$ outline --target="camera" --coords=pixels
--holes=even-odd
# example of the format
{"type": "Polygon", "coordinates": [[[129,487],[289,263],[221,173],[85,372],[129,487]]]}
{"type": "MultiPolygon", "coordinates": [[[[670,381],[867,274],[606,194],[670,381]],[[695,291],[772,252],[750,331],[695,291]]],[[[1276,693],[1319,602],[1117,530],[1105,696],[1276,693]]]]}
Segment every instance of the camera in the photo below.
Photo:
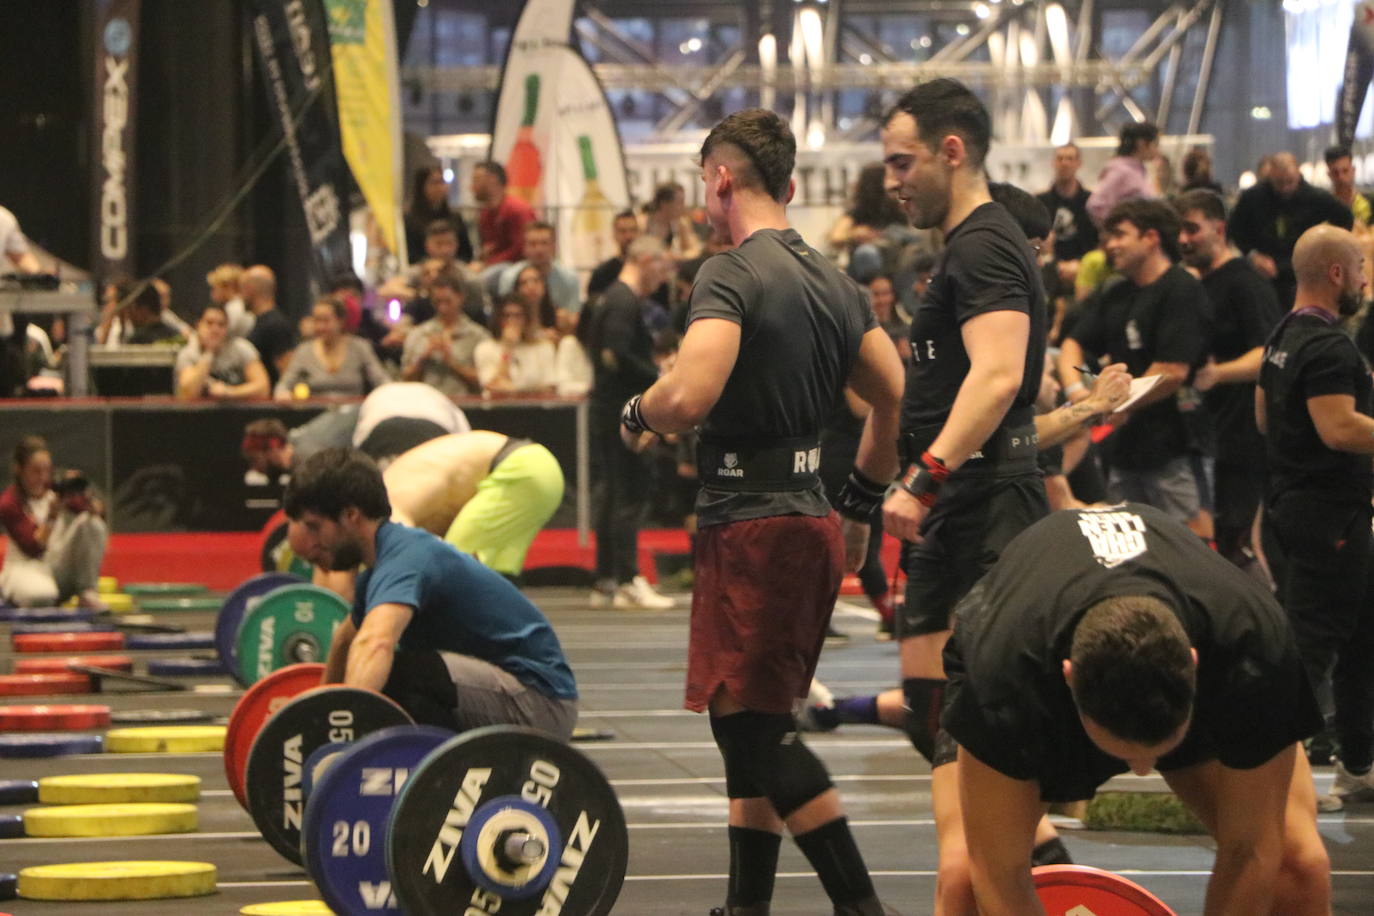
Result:
{"type": "Polygon", "coordinates": [[[65,498],[85,492],[91,486],[88,479],[84,474],[76,473],[63,476],[55,480],[52,485],[53,491],[60,497],[65,498]]]}

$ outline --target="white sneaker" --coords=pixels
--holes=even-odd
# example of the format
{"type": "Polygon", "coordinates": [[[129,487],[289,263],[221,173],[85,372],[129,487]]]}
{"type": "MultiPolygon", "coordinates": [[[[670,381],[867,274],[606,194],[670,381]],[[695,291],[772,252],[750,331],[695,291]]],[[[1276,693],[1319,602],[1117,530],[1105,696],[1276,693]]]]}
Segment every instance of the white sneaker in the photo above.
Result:
{"type": "Polygon", "coordinates": [[[631,582],[620,585],[615,592],[613,600],[613,607],[625,609],[664,610],[673,608],[676,604],[673,598],[658,593],[643,576],[635,576],[631,582]]]}
{"type": "Polygon", "coordinates": [[[1327,798],[1339,803],[1339,807],[1330,807],[1330,803],[1321,806],[1323,810],[1341,810],[1347,802],[1374,802],[1374,769],[1357,776],[1346,770],[1342,762],[1338,759],[1335,764],[1335,776],[1330,794],[1327,798]]]}
{"type": "Polygon", "coordinates": [[[592,588],[588,599],[590,608],[597,609],[602,609],[611,605],[612,599],[612,594],[599,588],[592,588]]]}

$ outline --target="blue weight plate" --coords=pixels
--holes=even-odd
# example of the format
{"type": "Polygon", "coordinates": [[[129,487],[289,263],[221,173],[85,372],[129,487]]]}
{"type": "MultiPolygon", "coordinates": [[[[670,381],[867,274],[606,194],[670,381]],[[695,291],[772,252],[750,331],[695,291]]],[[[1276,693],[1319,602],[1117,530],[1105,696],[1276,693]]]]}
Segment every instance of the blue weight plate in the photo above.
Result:
{"type": "Polygon", "coordinates": [[[13,815],[0,815],[0,839],[11,839],[24,837],[26,834],[22,815],[15,814],[13,815]]]}
{"type": "Polygon", "coordinates": [[[0,780],[0,805],[10,805],[36,803],[38,799],[38,784],[35,780],[11,779],[7,780],[0,780]]]}
{"type": "Polygon", "coordinates": [[[244,615],[264,596],[282,586],[303,583],[299,577],[287,573],[267,572],[252,577],[244,581],[227,596],[217,617],[214,634],[215,647],[226,670],[244,687],[236,659],[236,640],[244,615]]]}
{"type": "Polygon", "coordinates": [[[427,755],[453,737],[453,732],[430,726],[402,726],[383,729],[364,737],[339,754],[319,778],[306,804],[301,834],[305,864],[326,903],[338,914],[398,912],[385,861],[385,834],[394,799],[408,775],[427,755]]]}
{"type": "Polygon", "coordinates": [[[322,776],[324,771],[318,768],[332,764],[333,760],[326,759],[337,755],[351,746],[351,742],[336,742],[323,745],[309,754],[302,767],[301,778],[301,787],[302,795],[307,801],[312,791],[317,778],[317,773],[322,776]]]}
{"type": "Polygon", "coordinates": [[[474,811],[461,839],[459,853],[465,868],[476,884],[506,900],[524,900],[544,892],[557,869],[563,845],[563,839],[556,823],[546,808],[517,796],[503,796],[485,802],[474,811]],[[502,874],[505,884],[484,873],[489,864],[483,861],[482,847],[506,829],[522,830],[538,838],[544,848],[543,861],[536,867],[530,864],[528,874],[519,878],[523,883],[513,885],[514,873],[502,874]]]}
{"type": "Polygon", "coordinates": [[[92,610],[83,608],[0,608],[0,621],[30,623],[86,621],[92,620],[95,614],[92,610]]]}
{"type": "Polygon", "coordinates": [[[38,734],[0,735],[0,758],[37,758],[81,754],[99,753],[103,746],[102,736],[36,733],[38,734]]]}
{"type": "Polygon", "coordinates": [[[82,620],[66,622],[23,623],[16,623],[11,626],[11,635],[66,633],[71,632],[111,632],[117,629],[113,624],[101,623],[91,621],[82,620]]]}
{"type": "Polygon", "coordinates": [[[154,658],[147,661],[147,673],[151,676],[159,677],[176,676],[198,676],[205,677],[225,674],[222,661],[217,658],[154,658]]]}
{"type": "Polygon", "coordinates": [[[130,634],[126,636],[125,648],[132,650],[194,650],[215,648],[215,637],[211,631],[198,631],[182,633],[156,633],[130,634]]]}

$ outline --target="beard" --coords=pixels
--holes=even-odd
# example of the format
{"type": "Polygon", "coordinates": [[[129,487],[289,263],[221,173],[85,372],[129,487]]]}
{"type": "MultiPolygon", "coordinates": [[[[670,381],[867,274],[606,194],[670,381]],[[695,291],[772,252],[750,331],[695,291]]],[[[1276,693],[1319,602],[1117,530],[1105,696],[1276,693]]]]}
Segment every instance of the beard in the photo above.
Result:
{"type": "Polygon", "coordinates": [[[342,542],[328,556],[324,564],[328,571],[345,571],[354,570],[362,564],[362,554],[361,547],[353,542],[342,542]]]}
{"type": "Polygon", "coordinates": [[[1338,314],[1343,317],[1350,317],[1358,313],[1361,305],[1361,299],[1358,291],[1344,290],[1337,299],[1338,314]]]}
{"type": "Polygon", "coordinates": [[[913,228],[920,230],[935,228],[941,226],[944,222],[949,210],[949,191],[947,186],[940,189],[926,189],[909,194],[901,203],[902,208],[906,214],[913,228]]]}

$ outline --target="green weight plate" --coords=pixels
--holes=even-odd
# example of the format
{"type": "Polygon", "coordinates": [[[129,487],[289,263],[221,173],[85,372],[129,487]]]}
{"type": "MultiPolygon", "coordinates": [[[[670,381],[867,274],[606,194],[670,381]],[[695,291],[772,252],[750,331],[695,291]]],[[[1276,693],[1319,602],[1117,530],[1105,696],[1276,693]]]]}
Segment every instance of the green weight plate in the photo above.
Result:
{"type": "Polygon", "coordinates": [[[150,597],[140,598],[138,602],[140,609],[150,612],[200,611],[205,610],[218,611],[223,601],[222,597],[200,596],[193,597],[150,597]]]}
{"type": "Polygon", "coordinates": [[[159,582],[149,582],[147,583],[130,583],[123,586],[123,591],[133,596],[189,596],[205,593],[208,589],[204,584],[194,583],[159,582]]]}
{"type": "Polygon", "coordinates": [[[286,585],[265,595],[257,605],[245,613],[236,641],[236,660],[241,681],[250,685],[275,670],[292,664],[324,661],[335,630],[349,614],[349,607],[337,594],[312,585],[286,585]]]}

